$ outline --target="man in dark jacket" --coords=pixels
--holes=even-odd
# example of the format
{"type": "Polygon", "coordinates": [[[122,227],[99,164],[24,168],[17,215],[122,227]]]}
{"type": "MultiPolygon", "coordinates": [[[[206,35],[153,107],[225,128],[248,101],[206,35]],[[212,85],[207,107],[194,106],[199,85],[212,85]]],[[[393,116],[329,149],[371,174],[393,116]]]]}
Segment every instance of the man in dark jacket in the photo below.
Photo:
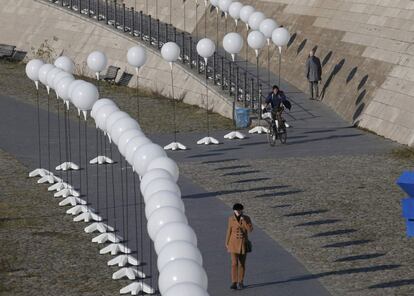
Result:
{"type": "Polygon", "coordinates": [[[316,57],[314,51],[310,51],[309,56],[306,63],[306,68],[305,73],[307,78],[309,82],[311,98],[309,99],[318,99],[319,95],[319,90],[318,83],[321,81],[322,69],[319,57],[316,57]],[[313,95],[316,94],[316,96],[313,95]]]}
{"type": "Polygon", "coordinates": [[[272,110],[272,116],[273,120],[278,120],[276,121],[282,122],[284,121],[281,115],[283,111],[284,107],[285,107],[290,110],[291,108],[291,103],[287,100],[286,96],[283,91],[281,91],[277,85],[274,85],[272,89],[272,93],[271,91],[266,98],[265,103],[265,110],[270,103],[272,110]]]}

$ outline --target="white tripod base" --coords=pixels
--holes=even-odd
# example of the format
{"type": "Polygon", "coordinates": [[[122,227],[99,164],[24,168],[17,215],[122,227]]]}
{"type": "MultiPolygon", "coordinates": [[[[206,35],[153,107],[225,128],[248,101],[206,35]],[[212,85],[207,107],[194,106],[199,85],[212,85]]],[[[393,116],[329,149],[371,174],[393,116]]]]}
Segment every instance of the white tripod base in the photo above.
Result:
{"type": "Polygon", "coordinates": [[[206,145],[213,144],[218,145],[219,143],[220,142],[216,139],[212,137],[205,137],[200,140],[198,141],[197,142],[198,145],[204,144],[206,145]]]}
{"type": "Polygon", "coordinates": [[[82,221],[87,223],[91,221],[98,221],[96,222],[102,221],[102,217],[101,217],[98,215],[89,211],[87,212],[85,212],[77,216],[73,219],[74,222],[78,222],[82,221]]]}
{"type": "Polygon", "coordinates": [[[79,197],[80,195],[80,193],[73,189],[69,188],[64,188],[66,189],[63,189],[54,194],[54,197],[62,197],[67,198],[65,197],[72,196],[79,197]]]}
{"type": "Polygon", "coordinates": [[[100,254],[105,254],[109,253],[112,255],[117,255],[118,253],[122,253],[127,254],[131,253],[131,250],[127,247],[124,245],[120,243],[113,243],[100,250],[100,254]]]}
{"type": "Polygon", "coordinates": [[[72,162],[65,162],[61,164],[56,167],[56,170],[60,170],[64,171],[69,170],[79,170],[79,166],[72,162]]]}
{"type": "Polygon", "coordinates": [[[71,205],[73,207],[77,205],[86,205],[87,203],[86,201],[77,197],[71,196],[68,197],[60,202],[59,205],[60,206],[64,206],[71,205]]]}
{"type": "Polygon", "coordinates": [[[256,133],[259,134],[266,133],[266,135],[269,131],[268,128],[266,128],[262,126],[257,126],[249,130],[249,133],[252,134],[256,133]]]}
{"type": "Polygon", "coordinates": [[[57,183],[56,183],[48,187],[48,191],[60,191],[67,188],[68,189],[72,189],[73,187],[67,183],[62,181],[57,183]]]}
{"type": "Polygon", "coordinates": [[[143,272],[139,271],[137,267],[126,267],[124,268],[123,268],[114,273],[113,272],[112,279],[115,280],[121,279],[125,277],[126,277],[130,280],[140,279],[144,279],[147,277],[146,276],[143,272]]]}
{"type": "Polygon", "coordinates": [[[34,177],[38,176],[42,177],[48,174],[50,174],[50,172],[48,170],[40,168],[38,168],[34,170],[29,173],[29,177],[34,177]]]}
{"type": "Polygon", "coordinates": [[[65,212],[67,213],[65,214],[77,215],[90,211],[90,208],[88,206],[84,205],[76,205],[65,212]]]}
{"type": "Polygon", "coordinates": [[[174,151],[179,150],[185,150],[188,148],[182,144],[178,142],[173,142],[168,145],[164,147],[164,150],[170,150],[174,151]]]}
{"type": "Polygon", "coordinates": [[[115,162],[110,158],[105,156],[98,156],[94,158],[88,163],[93,164],[100,164],[98,165],[105,164],[111,164],[115,162]]]}
{"type": "Polygon", "coordinates": [[[96,237],[93,238],[92,241],[93,242],[100,244],[102,244],[108,242],[108,241],[112,243],[119,243],[121,240],[121,238],[120,238],[113,233],[102,233],[96,237]]]}
{"type": "Polygon", "coordinates": [[[92,233],[96,231],[100,232],[101,233],[111,232],[114,231],[114,228],[104,223],[100,222],[98,223],[94,223],[84,228],[84,231],[87,233],[92,233]]]}
{"type": "Polygon", "coordinates": [[[47,183],[52,184],[56,182],[57,182],[53,174],[51,173],[47,175],[45,175],[38,180],[37,183],[40,184],[47,183]]]}
{"type": "Polygon", "coordinates": [[[119,267],[123,267],[127,265],[136,266],[140,265],[140,262],[135,258],[130,255],[120,255],[116,257],[107,262],[108,266],[111,266],[118,265],[119,267]]]}
{"type": "Polygon", "coordinates": [[[140,293],[141,291],[144,292],[146,294],[153,294],[155,293],[155,289],[154,289],[150,286],[144,283],[140,282],[134,282],[125,287],[120,290],[120,294],[126,294],[131,293],[131,295],[137,295],[142,293],[140,293]]]}
{"type": "Polygon", "coordinates": [[[229,133],[224,136],[225,139],[231,139],[229,140],[236,139],[244,139],[246,136],[240,132],[236,131],[233,131],[229,133]]]}

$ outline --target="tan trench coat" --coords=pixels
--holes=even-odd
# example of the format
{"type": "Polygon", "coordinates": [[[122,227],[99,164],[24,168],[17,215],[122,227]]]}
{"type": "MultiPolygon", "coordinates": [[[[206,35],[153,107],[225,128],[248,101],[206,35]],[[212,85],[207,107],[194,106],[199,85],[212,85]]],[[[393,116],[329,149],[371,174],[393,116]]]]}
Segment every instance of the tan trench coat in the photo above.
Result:
{"type": "Polygon", "coordinates": [[[226,239],[226,246],[229,253],[242,254],[246,254],[245,245],[246,241],[248,238],[248,233],[253,230],[253,226],[249,217],[243,214],[243,219],[240,219],[239,223],[236,218],[233,214],[228,220],[228,225],[226,239]]]}

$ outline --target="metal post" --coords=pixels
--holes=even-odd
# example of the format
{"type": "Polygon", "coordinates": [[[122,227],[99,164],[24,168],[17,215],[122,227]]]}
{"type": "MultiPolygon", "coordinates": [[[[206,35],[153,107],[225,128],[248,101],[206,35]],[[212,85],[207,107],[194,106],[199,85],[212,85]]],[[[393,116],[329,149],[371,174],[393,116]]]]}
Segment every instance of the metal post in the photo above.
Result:
{"type": "Polygon", "coordinates": [[[96,11],[97,18],[98,23],[100,20],[100,0],[97,0],[97,13],[96,11]]]}
{"type": "Polygon", "coordinates": [[[91,11],[90,7],[91,9],[91,0],[88,0],[87,7],[88,11],[88,15],[89,19],[91,16],[90,11],[91,11]]]}
{"type": "Polygon", "coordinates": [[[224,58],[222,55],[221,60],[221,82],[222,90],[224,90],[224,58]]]}
{"type": "Polygon", "coordinates": [[[231,95],[231,89],[232,75],[231,77],[232,73],[232,63],[233,62],[229,61],[228,79],[229,95],[231,95]]]}
{"type": "Polygon", "coordinates": [[[244,95],[243,96],[244,106],[246,106],[247,90],[247,73],[245,69],[244,71],[244,84],[243,88],[244,92],[243,90],[244,95]]]}
{"type": "Polygon", "coordinates": [[[122,9],[123,25],[123,32],[127,31],[126,30],[125,22],[126,18],[125,3],[122,3],[122,9]]]}
{"type": "Polygon", "coordinates": [[[64,0],[61,0],[61,5],[63,8],[64,4],[64,0]]]}
{"type": "Polygon", "coordinates": [[[216,85],[216,65],[217,67],[216,58],[216,53],[214,53],[213,56],[213,84],[216,85]]]}
{"type": "Polygon", "coordinates": [[[236,102],[238,100],[239,86],[239,67],[237,65],[235,66],[236,68],[235,70],[236,74],[235,89],[236,102]]]}
{"type": "Polygon", "coordinates": [[[189,49],[189,58],[190,68],[193,68],[192,57],[193,56],[192,53],[192,36],[190,36],[189,39],[190,48],[189,49]]]}
{"type": "Polygon", "coordinates": [[[176,27],[173,27],[173,35],[174,37],[173,36],[174,39],[175,44],[177,41],[177,34],[176,27]]]}
{"type": "Polygon", "coordinates": [[[69,5],[70,10],[74,9],[73,8],[73,0],[70,0],[69,5]]]}
{"type": "Polygon", "coordinates": [[[114,27],[117,28],[117,0],[114,0],[114,14],[115,12],[114,21],[114,27]]]}
{"type": "Polygon", "coordinates": [[[183,32],[181,32],[182,39],[181,46],[182,62],[184,65],[185,61],[185,33],[183,32]]]}
{"type": "Polygon", "coordinates": [[[251,78],[251,88],[250,99],[250,103],[251,107],[250,107],[253,111],[253,94],[255,93],[254,88],[254,80],[255,79],[251,78]]]}
{"type": "Polygon", "coordinates": [[[135,29],[135,11],[133,6],[131,9],[132,16],[131,17],[131,28],[132,36],[136,36],[134,35],[135,29]]]}
{"type": "Polygon", "coordinates": [[[158,48],[162,47],[160,45],[160,21],[161,20],[157,19],[157,46],[158,48]]]}
{"type": "Polygon", "coordinates": [[[141,9],[140,14],[140,37],[142,41],[143,39],[144,34],[143,31],[143,12],[141,9]]]}
{"type": "Polygon", "coordinates": [[[168,42],[169,40],[169,32],[167,31],[169,31],[167,22],[165,25],[165,42],[168,42]]]}
{"type": "Polygon", "coordinates": [[[79,14],[83,13],[82,12],[82,4],[81,0],[79,0],[79,5],[78,10],[79,8],[79,14]]]}
{"type": "Polygon", "coordinates": [[[151,46],[152,36],[152,32],[151,27],[152,19],[151,15],[148,16],[148,20],[149,36],[149,43],[151,46]]]}
{"type": "MultiPolygon", "coordinates": [[[[198,53],[197,53],[196,57],[197,67],[196,65],[197,69],[197,73],[200,73],[200,69],[201,71],[200,66],[200,61],[198,53]]],[[[197,39],[196,40],[197,42],[197,39]]]]}
{"type": "Polygon", "coordinates": [[[108,26],[109,22],[109,11],[108,0],[105,0],[105,15],[106,23],[108,26]]]}

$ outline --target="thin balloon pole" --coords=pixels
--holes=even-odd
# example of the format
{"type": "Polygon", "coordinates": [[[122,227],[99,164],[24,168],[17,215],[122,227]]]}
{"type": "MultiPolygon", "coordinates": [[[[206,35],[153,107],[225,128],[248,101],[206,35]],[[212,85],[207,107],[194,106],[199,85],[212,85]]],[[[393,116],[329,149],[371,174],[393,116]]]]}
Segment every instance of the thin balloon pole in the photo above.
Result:
{"type": "Polygon", "coordinates": [[[280,46],[279,49],[279,67],[278,84],[280,88],[281,76],[281,71],[282,55],[282,51],[280,46]]]}
{"type": "Polygon", "coordinates": [[[197,0],[195,3],[195,28],[196,36],[196,40],[198,40],[198,5],[199,7],[198,2],[197,0]]]}
{"type": "MultiPolygon", "coordinates": [[[[138,217],[137,219],[138,213],[138,197],[136,187],[136,179],[135,175],[133,171],[131,171],[133,180],[133,193],[135,204],[134,202],[135,220],[136,240],[135,239],[136,247],[136,257],[138,261],[138,249],[139,239],[142,240],[142,236],[138,236],[140,235],[138,227],[138,217]]],[[[143,270],[142,267],[143,263],[141,258],[141,265],[140,263],[141,269],[141,274],[143,270]]],[[[142,215],[142,212],[140,212],[140,215],[142,215]]],[[[142,254],[142,250],[141,248],[141,252],[142,254]]],[[[141,282],[142,284],[142,279],[141,282]]]]}
{"type": "MultiPolygon", "coordinates": [[[[99,210],[99,204],[100,206],[99,199],[100,199],[99,196],[99,160],[97,160],[96,167],[96,186],[97,208],[98,212],[99,210]]],[[[96,149],[97,157],[99,157],[99,132],[97,127],[96,129],[96,149]]]]}
{"type": "Polygon", "coordinates": [[[39,94],[39,90],[37,87],[36,91],[37,103],[37,122],[38,140],[38,161],[39,165],[38,168],[41,169],[42,169],[42,165],[41,148],[41,136],[40,117],[40,101],[39,94]]]}
{"type": "MultiPolygon", "coordinates": [[[[139,69],[137,66],[136,71],[136,100],[137,116],[137,120],[140,120],[140,106],[139,89],[139,69]]],[[[142,124],[142,121],[141,122],[142,124]]]]}
{"type": "Polygon", "coordinates": [[[62,164],[62,153],[61,136],[60,119],[60,105],[59,98],[57,98],[57,112],[58,118],[57,116],[58,128],[58,138],[59,156],[59,164],[62,164]]]}
{"type": "Polygon", "coordinates": [[[123,167],[123,161],[122,157],[119,158],[120,162],[120,171],[121,183],[120,181],[121,189],[121,195],[122,213],[122,222],[123,234],[124,242],[126,242],[125,223],[125,207],[124,190],[124,186],[123,167]]]}
{"type": "Polygon", "coordinates": [[[155,6],[156,19],[158,19],[158,0],[155,0],[155,5],[156,7],[155,6]]]}
{"type": "Polygon", "coordinates": [[[259,126],[261,126],[261,119],[262,115],[261,100],[260,92],[259,77],[259,55],[257,51],[256,56],[256,67],[257,85],[257,99],[259,106],[259,126]]]}
{"type": "MultiPolygon", "coordinates": [[[[249,46],[245,45],[246,46],[245,51],[245,58],[246,56],[245,67],[246,65],[245,69],[247,72],[248,64],[248,47],[249,46]]],[[[250,25],[246,24],[246,41],[248,37],[249,26],[250,25]]]]}
{"type": "Polygon", "coordinates": [[[267,42],[268,43],[267,50],[267,58],[268,74],[268,82],[271,87],[270,74],[270,49],[271,45],[270,43],[270,39],[268,39],[267,42]]]}
{"type": "Polygon", "coordinates": [[[88,144],[87,125],[87,121],[85,118],[84,125],[84,130],[85,152],[85,175],[86,187],[85,185],[86,191],[86,199],[88,205],[89,201],[88,203],[89,195],[89,191],[88,172],[88,148],[88,144]]]}
{"type": "MultiPolygon", "coordinates": [[[[72,163],[71,142],[71,126],[69,114],[69,108],[68,110],[68,114],[67,118],[68,124],[68,139],[69,151],[68,153],[69,157],[68,159],[69,163],[72,163]]],[[[69,173],[70,179],[70,183],[73,184],[73,173],[71,168],[69,173]]]]}
{"type": "MultiPolygon", "coordinates": [[[[115,199],[116,201],[115,192],[115,183],[114,170],[114,166],[111,166],[111,172],[112,196],[113,208],[114,226],[114,232],[118,231],[117,230],[117,225],[116,210],[116,206],[115,199]]],[[[109,142],[110,148],[110,156],[112,160],[113,158],[113,145],[110,143],[109,142]]],[[[105,140],[105,144],[106,146],[106,142],[105,140]]]]}
{"type": "MultiPolygon", "coordinates": [[[[67,104],[65,104],[64,107],[64,123],[65,147],[65,161],[66,163],[69,162],[69,157],[68,140],[68,126],[67,128],[68,120],[68,111],[67,104]]],[[[69,182],[69,170],[70,169],[66,168],[66,182],[70,183],[69,182]]]]}
{"type": "Polygon", "coordinates": [[[172,22],[172,0],[168,1],[170,2],[170,8],[169,23],[171,26],[172,22]]]}
{"type": "Polygon", "coordinates": [[[206,58],[205,69],[206,74],[205,76],[206,98],[206,110],[207,128],[207,132],[209,138],[210,136],[210,131],[209,114],[209,104],[208,87],[208,71],[207,64],[208,66],[207,59],[206,58]]]}
{"type": "Polygon", "coordinates": [[[173,63],[171,63],[171,87],[173,103],[173,112],[174,130],[174,142],[177,142],[177,131],[176,114],[176,103],[174,91],[174,87],[173,72],[173,63]]]}
{"type": "MultiPolygon", "coordinates": [[[[78,146],[79,160],[79,164],[83,163],[82,162],[81,151],[81,116],[79,112],[78,117],[78,146]]],[[[80,172],[79,177],[79,190],[81,193],[82,183],[82,175],[80,172]]]]}
{"type": "Polygon", "coordinates": [[[146,15],[148,15],[149,9],[149,5],[148,0],[146,0],[146,15]]]}
{"type": "MultiPolygon", "coordinates": [[[[206,38],[207,24],[207,18],[208,8],[207,10],[208,6],[206,5],[205,4],[205,8],[204,21],[204,38],[206,38]]],[[[204,3],[206,4],[206,2],[204,3]]]]}
{"type": "Polygon", "coordinates": [[[51,175],[51,153],[50,149],[51,145],[50,140],[50,95],[48,90],[47,97],[47,132],[48,150],[48,167],[49,175],[51,175]]]}
{"type": "Polygon", "coordinates": [[[216,48],[218,48],[219,34],[219,27],[218,22],[219,12],[217,6],[216,8],[216,48]]]}

